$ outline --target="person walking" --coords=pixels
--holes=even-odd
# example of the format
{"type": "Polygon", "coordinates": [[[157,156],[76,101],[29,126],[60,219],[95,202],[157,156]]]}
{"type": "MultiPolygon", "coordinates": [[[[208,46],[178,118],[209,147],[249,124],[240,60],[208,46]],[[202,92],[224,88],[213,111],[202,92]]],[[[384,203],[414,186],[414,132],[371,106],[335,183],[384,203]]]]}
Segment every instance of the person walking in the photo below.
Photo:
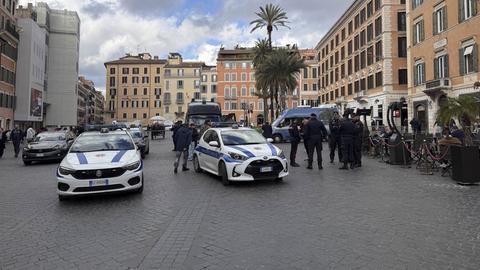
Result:
{"type": "Polygon", "coordinates": [[[192,132],[192,141],[189,148],[188,159],[188,161],[192,161],[193,159],[193,154],[196,147],[198,143],[199,137],[199,133],[194,123],[191,123],[190,125],[190,129],[192,132]]]}
{"type": "Polygon", "coordinates": [[[14,129],[11,132],[10,137],[14,147],[15,158],[17,158],[20,151],[20,145],[24,138],[24,132],[20,130],[18,125],[15,125],[14,129]]]}
{"type": "Polygon", "coordinates": [[[3,128],[0,127],[0,157],[1,159],[4,153],[5,146],[7,139],[6,132],[4,132],[3,128]]]}
{"type": "Polygon", "coordinates": [[[339,162],[342,162],[341,142],[340,131],[340,118],[339,113],[335,112],[333,117],[329,124],[330,133],[329,137],[330,159],[330,163],[334,163],[335,153],[336,149],[338,149],[338,156],[339,162]]]}
{"type": "Polygon", "coordinates": [[[273,132],[272,127],[269,122],[265,122],[265,123],[262,127],[263,132],[262,135],[266,138],[272,138],[272,136],[273,132]]]}
{"type": "Polygon", "coordinates": [[[189,147],[192,142],[192,131],[186,124],[178,127],[173,138],[175,147],[174,150],[176,152],[176,156],[174,164],[174,173],[178,173],[178,167],[183,154],[182,171],[188,171],[187,165],[188,159],[188,151],[189,147]]]}
{"type": "Polygon", "coordinates": [[[348,165],[350,162],[350,168],[354,170],[354,144],[355,126],[352,121],[348,118],[348,114],[345,114],[340,124],[340,130],[343,165],[340,169],[343,170],[348,170],[348,165]]]}
{"type": "Polygon", "coordinates": [[[206,131],[212,127],[211,120],[209,120],[207,119],[202,126],[200,130],[199,136],[199,140],[201,138],[206,131]]]}
{"type": "Polygon", "coordinates": [[[290,158],[290,166],[293,167],[300,167],[300,166],[296,161],[296,157],[298,146],[301,140],[300,131],[298,120],[294,119],[289,128],[289,132],[291,145],[290,158]]]}
{"type": "Polygon", "coordinates": [[[328,133],[323,123],[317,119],[316,114],[312,113],[310,119],[305,127],[305,132],[304,136],[308,139],[308,164],[307,169],[312,169],[313,157],[315,150],[317,151],[317,159],[318,167],[321,171],[323,169],[322,160],[322,146],[323,138],[326,138],[328,133]]]}
{"type": "Polygon", "coordinates": [[[361,159],[362,157],[362,150],[363,138],[364,126],[358,115],[353,116],[353,122],[355,126],[355,134],[353,138],[354,146],[354,159],[355,167],[361,167],[362,165],[361,159]]]}
{"type": "Polygon", "coordinates": [[[175,150],[176,148],[175,137],[177,130],[181,127],[183,122],[180,120],[178,120],[173,126],[171,129],[172,131],[172,138],[174,145],[174,149],[171,151],[177,151],[175,150]]]}
{"type": "Polygon", "coordinates": [[[35,129],[34,131],[33,127],[29,126],[29,127],[26,132],[26,139],[27,143],[28,143],[32,142],[36,134],[35,129]]]}

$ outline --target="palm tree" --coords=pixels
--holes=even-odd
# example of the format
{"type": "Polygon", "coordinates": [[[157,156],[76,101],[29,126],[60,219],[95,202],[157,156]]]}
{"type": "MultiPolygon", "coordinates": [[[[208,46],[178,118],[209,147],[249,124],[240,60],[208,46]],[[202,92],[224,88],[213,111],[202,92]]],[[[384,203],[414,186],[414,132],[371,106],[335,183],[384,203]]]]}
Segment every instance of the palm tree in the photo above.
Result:
{"type": "MultiPolygon", "coordinates": [[[[258,39],[254,48],[253,65],[256,67],[261,66],[259,65],[265,61],[270,51],[270,46],[269,48],[268,40],[264,39],[258,39]]],[[[263,108],[264,110],[264,114],[265,122],[268,121],[268,99],[270,96],[269,89],[271,88],[267,85],[262,85],[256,80],[256,88],[257,90],[255,94],[259,97],[263,99],[264,104],[263,108]]]]}
{"type": "Polygon", "coordinates": [[[455,119],[459,120],[460,124],[462,127],[466,135],[465,140],[466,145],[473,145],[471,126],[472,122],[480,116],[480,109],[479,102],[476,98],[469,96],[461,96],[457,98],[447,98],[447,101],[442,104],[441,105],[437,113],[437,121],[445,126],[450,124],[451,120],[455,119]]]}
{"type": "MultiPolygon", "coordinates": [[[[297,77],[302,69],[306,67],[303,59],[299,56],[298,52],[283,48],[279,48],[279,49],[272,51],[261,65],[256,70],[256,77],[257,83],[261,86],[270,85],[270,98],[274,97],[276,106],[276,116],[278,117],[279,110],[286,108],[285,104],[286,96],[292,94],[294,89],[297,87],[297,77]],[[282,101],[280,106],[278,99],[280,97],[282,101]]],[[[271,117],[274,117],[273,105],[271,108],[271,117]]]]}
{"type": "Polygon", "coordinates": [[[258,29],[266,27],[267,28],[269,49],[273,48],[272,47],[272,40],[271,36],[273,29],[278,30],[279,27],[285,27],[291,29],[288,25],[288,18],[285,11],[279,5],[268,4],[264,7],[259,7],[261,11],[255,13],[258,18],[249,23],[255,26],[250,30],[253,32],[258,29]]]}

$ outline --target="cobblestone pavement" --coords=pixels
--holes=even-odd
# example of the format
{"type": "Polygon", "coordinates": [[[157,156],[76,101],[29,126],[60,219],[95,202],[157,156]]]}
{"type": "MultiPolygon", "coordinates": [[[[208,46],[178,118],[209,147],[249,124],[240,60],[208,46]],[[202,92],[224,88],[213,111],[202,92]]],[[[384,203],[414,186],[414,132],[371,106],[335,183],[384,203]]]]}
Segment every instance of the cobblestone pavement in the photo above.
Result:
{"type": "MultiPolygon", "coordinates": [[[[214,176],[192,172],[173,174],[171,144],[169,140],[151,143],[151,153],[145,163],[146,188],[142,195],[130,194],[77,199],[60,203],[56,198],[55,164],[42,164],[24,167],[20,160],[12,159],[11,146],[7,151],[7,157],[0,160],[0,269],[480,269],[480,187],[458,187],[448,178],[420,175],[416,170],[390,166],[372,159],[364,159],[364,168],[345,172],[337,170],[338,164],[324,164],[325,170],[306,171],[304,161],[301,168],[294,168],[284,183],[265,182],[236,184],[225,188],[214,176]]],[[[288,151],[288,145],[280,145],[284,149],[288,151]]],[[[300,160],[305,157],[302,148],[300,160]]]]}

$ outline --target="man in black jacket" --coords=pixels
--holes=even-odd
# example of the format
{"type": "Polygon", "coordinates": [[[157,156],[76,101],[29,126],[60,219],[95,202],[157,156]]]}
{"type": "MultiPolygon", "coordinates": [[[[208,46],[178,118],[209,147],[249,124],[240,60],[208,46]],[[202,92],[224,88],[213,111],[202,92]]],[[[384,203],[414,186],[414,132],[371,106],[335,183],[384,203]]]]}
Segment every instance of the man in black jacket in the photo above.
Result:
{"type": "Polygon", "coordinates": [[[352,121],[348,117],[347,113],[342,120],[340,126],[341,142],[343,162],[343,166],[339,169],[348,170],[348,163],[350,163],[350,168],[354,170],[354,142],[355,130],[355,126],[352,121]]]}
{"type": "Polygon", "coordinates": [[[176,131],[173,139],[175,144],[176,158],[174,164],[174,173],[178,173],[178,167],[183,154],[183,162],[182,171],[188,171],[187,165],[188,157],[188,150],[192,141],[192,130],[185,124],[178,127],[176,131]]]}
{"type": "Polygon", "coordinates": [[[338,147],[338,154],[339,162],[343,161],[342,160],[341,144],[340,127],[340,119],[339,114],[335,111],[333,118],[330,122],[329,125],[330,133],[329,137],[330,159],[330,163],[334,163],[335,153],[335,152],[338,147]]]}
{"type": "Polygon", "coordinates": [[[322,122],[318,120],[316,114],[312,113],[310,119],[305,127],[305,131],[304,136],[308,141],[308,165],[307,169],[312,169],[313,157],[314,151],[317,150],[317,160],[319,169],[321,170],[323,169],[322,162],[322,144],[323,140],[328,134],[327,130],[322,122]]]}
{"type": "Polygon", "coordinates": [[[262,133],[265,138],[272,138],[272,134],[273,132],[272,127],[269,122],[265,122],[265,123],[262,127],[263,133],[262,133]]]}
{"type": "Polygon", "coordinates": [[[354,144],[354,162],[356,167],[361,167],[362,150],[363,138],[364,126],[358,115],[353,116],[353,122],[355,126],[355,135],[353,140],[354,144]]]}
{"type": "Polygon", "coordinates": [[[298,147],[299,142],[300,144],[301,139],[300,132],[300,128],[297,120],[293,120],[289,128],[289,132],[291,145],[290,160],[290,166],[295,167],[300,167],[300,166],[296,161],[296,155],[298,147]]]}
{"type": "Polygon", "coordinates": [[[23,131],[19,129],[18,125],[15,125],[14,129],[11,131],[10,136],[12,142],[14,147],[15,158],[17,158],[19,154],[20,150],[20,145],[23,140],[25,135],[23,131]]]}

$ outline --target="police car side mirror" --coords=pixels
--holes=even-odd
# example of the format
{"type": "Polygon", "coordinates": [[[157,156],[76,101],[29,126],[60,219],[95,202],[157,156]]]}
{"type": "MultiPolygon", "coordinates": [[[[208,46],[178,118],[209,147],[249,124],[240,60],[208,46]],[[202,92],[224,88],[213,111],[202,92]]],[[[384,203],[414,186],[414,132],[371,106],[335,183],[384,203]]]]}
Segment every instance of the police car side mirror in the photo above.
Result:
{"type": "Polygon", "coordinates": [[[219,145],[217,141],[211,141],[207,144],[209,144],[209,146],[213,147],[217,147],[218,149],[219,145]]]}
{"type": "Polygon", "coordinates": [[[268,143],[271,143],[275,141],[271,138],[268,138],[266,139],[268,143]]]}

